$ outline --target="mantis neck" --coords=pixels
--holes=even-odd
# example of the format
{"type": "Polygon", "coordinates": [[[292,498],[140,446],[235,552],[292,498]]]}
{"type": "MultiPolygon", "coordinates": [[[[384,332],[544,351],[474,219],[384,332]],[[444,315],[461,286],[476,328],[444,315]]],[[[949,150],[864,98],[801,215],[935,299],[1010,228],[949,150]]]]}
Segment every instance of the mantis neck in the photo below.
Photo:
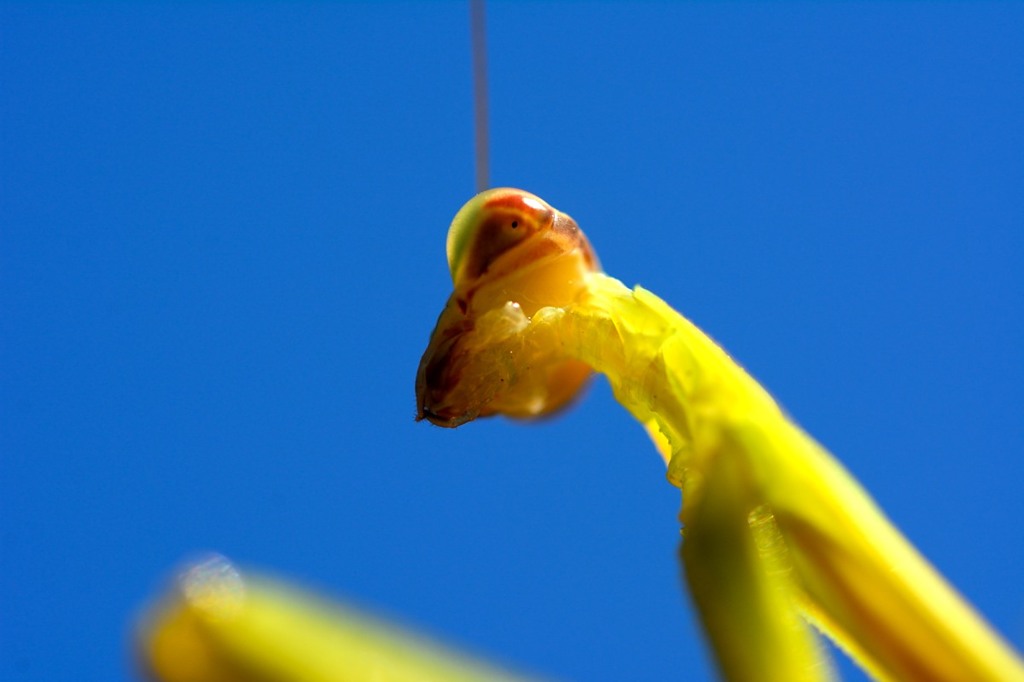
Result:
{"type": "Polygon", "coordinates": [[[566,351],[607,376],[618,401],[647,428],[668,465],[668,479],[679,488],[686,488],[687,473],[701,468],[700,453],[714,451],[724,429],[782,418],[781,410],[767,392],[702,331],[652,293],[638,286],[631,290],[617,280],[602,273],[591,273],[583,300],[565,309],[561,327],[568,340],[566,351]]]}

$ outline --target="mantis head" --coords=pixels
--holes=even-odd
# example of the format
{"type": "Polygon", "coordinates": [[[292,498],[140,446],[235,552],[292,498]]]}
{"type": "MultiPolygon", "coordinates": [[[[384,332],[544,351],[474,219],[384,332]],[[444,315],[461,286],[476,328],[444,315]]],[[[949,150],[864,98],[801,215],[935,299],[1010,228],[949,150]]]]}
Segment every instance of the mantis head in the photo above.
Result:
{"type": "Polygon", "coordinates": [[[447,253],[454,289],[432,334],[417,374],[417,417],[442,426],[454,427],[478,417],[499,413],[515,417],[537,417],[555,412],[575,396],[591,372],[588,367],[557,352],[557,345],[529,343],[530,320],[543,308],[565,308],[585,292],[587,274],[600,269],[595,253],[574,220],[532,194],[517,189],[502,188],[485,191],[469,201],[455,216],[447,237],[447,253]]]}

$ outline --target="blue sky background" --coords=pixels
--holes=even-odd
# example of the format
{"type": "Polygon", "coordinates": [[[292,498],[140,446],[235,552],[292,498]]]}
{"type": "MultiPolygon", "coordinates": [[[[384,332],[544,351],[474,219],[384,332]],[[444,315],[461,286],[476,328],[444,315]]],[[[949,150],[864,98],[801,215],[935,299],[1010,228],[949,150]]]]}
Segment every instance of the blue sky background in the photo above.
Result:
{"type": "MultiPolygon", "coordinates": [[[[558,420],[527,426],[493,418],[452,431],[414,423],[414,369],[450,287],[443,245],[450,218],[473,193],[469,36],[465,5],[452,4],[5,4],[0,17],[0,677],[6,680],[132,680],[127,645],[135,617],[182,560],[206,549],[356,604],[518,669],[571,679],[703,679],[711,669],[675,564],[678,497],[645,435],[598,380],[585,400],[558,420]]],[[[489,6],[494,184],[528,188],[580,221],[610,274],[654,290],[715,337],[865,484],[900,527],[1018,648],[1024,643],[1024,315],[1024,4],[538,4],[489,6]]]]}

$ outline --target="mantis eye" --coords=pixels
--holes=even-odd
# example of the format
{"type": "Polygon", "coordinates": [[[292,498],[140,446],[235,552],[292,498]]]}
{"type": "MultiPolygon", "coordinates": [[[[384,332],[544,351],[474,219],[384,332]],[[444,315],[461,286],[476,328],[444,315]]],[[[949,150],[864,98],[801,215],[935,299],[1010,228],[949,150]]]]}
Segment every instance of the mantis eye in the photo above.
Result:
{"type": "Polygon", "coordinates": [[[447,251],[449,266],[455,286],[477,279],[486,273],[496,259],[517,245],[550,227],[555,217],[554,209],[538,197],[521,190],[506,188],[499,188],[482,192],[468,202],[456,215],[449,230],[447,241],[447,251]]]}

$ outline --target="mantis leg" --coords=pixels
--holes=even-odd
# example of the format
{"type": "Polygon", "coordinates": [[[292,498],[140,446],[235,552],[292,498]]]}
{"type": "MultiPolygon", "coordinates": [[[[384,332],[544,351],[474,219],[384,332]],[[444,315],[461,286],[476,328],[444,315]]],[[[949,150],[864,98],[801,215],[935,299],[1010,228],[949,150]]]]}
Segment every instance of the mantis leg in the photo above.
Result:
{"type": "Polygon", "coordinates": [[[725,680],[778,680],[809,681],[833,679],[831,662],[820,642],[796,609],[800,592],[794,581],[786,547],[768,509],[756,503],[756,486],[735,443],[723,443],[721,451],[711,458],[712,466],[699,493],[686,500],[682,515],[685,537],[680,550],[685,578],[725,680]]]}

